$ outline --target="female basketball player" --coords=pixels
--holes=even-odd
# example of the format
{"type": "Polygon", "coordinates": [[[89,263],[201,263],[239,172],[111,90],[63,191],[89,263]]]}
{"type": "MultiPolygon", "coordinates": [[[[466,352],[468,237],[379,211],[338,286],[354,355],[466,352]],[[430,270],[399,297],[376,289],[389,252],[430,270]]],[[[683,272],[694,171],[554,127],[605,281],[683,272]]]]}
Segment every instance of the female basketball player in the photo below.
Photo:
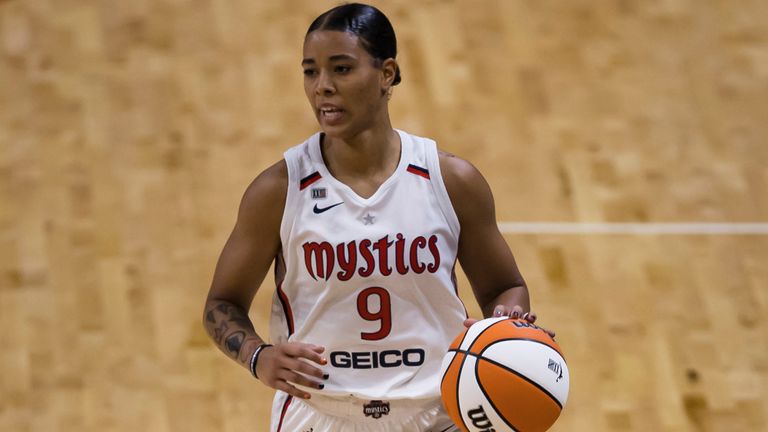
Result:
{"type": "Polygon", "coordinates": [[[468,162],[437,150],[434,141],[392,129],[387,106],[393,86],[400,82],[395,34],[387,18],[371,5],[345,4],[322,14],[311,24],[305,38],[302,61],[305,92],[322,131],[285,153],[285,158],[261,173],[245,191],[236,225],[221,254],[205,308],[205,328],[220,348],[264,383],[278,390],[273,406],[272,431],[457,431],[442,409],[439,397],[439,368],[446,349],[464,325],[472,324],[456,292],[454,268],[458,257],[485,316],[523,316],[533,323],[527,288],[508,247],[497,228],[492,194],[482,175],[468,162]],[[255,332],[246,312],[272,261],[278,285],[274,296],[270,345],[255,332]]]}

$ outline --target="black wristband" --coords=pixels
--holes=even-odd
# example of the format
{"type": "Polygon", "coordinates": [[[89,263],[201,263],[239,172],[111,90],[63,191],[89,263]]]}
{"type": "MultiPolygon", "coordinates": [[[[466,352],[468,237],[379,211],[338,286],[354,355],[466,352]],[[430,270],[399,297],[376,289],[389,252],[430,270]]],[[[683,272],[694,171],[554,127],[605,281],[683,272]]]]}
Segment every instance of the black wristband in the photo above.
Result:
{"type": "Polygon", "coordinates": [[[260,355],[264,348],[273,346],[274,345],[265,343],[258,346],[255,350],[251,358],[249,367],[252,375],[258,379],[256,371],[256,367],[259,355],[260,355]]]}

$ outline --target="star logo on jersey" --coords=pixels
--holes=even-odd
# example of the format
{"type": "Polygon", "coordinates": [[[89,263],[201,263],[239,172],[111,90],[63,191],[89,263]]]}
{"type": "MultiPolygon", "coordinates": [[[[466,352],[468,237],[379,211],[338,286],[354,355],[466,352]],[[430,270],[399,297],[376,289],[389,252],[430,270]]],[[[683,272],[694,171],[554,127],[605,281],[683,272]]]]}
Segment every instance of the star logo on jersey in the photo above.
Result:
{"type": "Polygon", "coordinates": [[[344,203],[345,202],[340,202],[326,207],[320,208],[316,203],[313,209],[314,214],[320,214],[329,210],[344,203]]]}
{"type": "Polygon", "coordinates": [[[366,213],[366,215],[362,217],[364,225],[372,225],[375,221],[375,217],[370,214],[371,213],[366,213]]]}

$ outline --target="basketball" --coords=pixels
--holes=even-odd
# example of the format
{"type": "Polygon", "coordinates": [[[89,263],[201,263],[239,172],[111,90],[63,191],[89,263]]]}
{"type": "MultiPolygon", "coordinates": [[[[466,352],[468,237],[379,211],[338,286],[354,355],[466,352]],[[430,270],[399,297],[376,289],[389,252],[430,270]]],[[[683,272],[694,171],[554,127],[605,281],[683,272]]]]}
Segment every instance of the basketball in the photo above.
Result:
{"type": "Polygon", "coordinates": [[[454,423],[464,431],[477,432],[505,431],[530,432],[546,431],[555,423],[567,400],[569,389],[569,372],[560,347],[546,332],[537,326],[524,320],[501,317],[478,321],[459,335],[451,345],[443,360],[441,372],[441,393],[444,406],[454,423]]]}

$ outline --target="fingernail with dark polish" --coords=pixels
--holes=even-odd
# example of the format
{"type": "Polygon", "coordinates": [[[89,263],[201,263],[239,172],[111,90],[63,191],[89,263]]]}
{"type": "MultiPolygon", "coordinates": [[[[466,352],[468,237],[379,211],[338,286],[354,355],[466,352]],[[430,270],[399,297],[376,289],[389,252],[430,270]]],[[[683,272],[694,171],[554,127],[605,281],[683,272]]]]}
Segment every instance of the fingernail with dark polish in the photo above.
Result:
{"type": "Polygon", "coordinates": [[[328,375],[327,373],[323,375],[323,379],[325,380],[329,379],[329,373],[328,375]]]}
{"type": "Polygon", "coordinates": [[[318,387],[318,389],[322,390],[323,388],[324,390],[324,384],[320,384],[318,387]]]}

